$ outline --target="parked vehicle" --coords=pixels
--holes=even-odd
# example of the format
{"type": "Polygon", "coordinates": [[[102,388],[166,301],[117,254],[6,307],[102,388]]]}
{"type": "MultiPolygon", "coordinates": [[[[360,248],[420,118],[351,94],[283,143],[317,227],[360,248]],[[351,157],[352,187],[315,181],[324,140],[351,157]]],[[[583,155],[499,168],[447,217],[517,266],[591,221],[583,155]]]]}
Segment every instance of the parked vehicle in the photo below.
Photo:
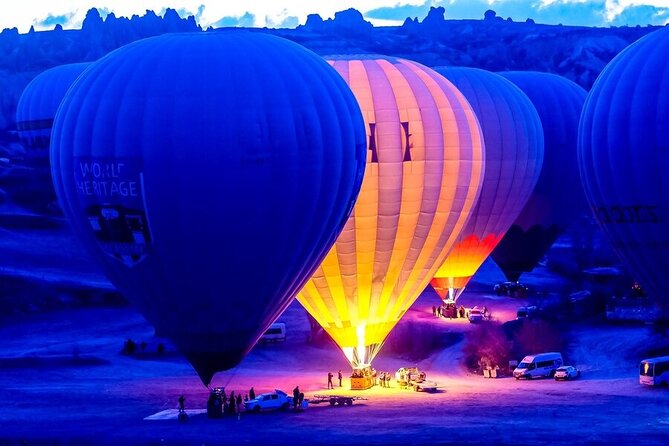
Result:
{"type": "Polygon", "coordinates": [[[420,370],[416,367],[402,367],[396,372],[395,376],[397,381],[400,382],[418,381],[422,381],[426,379],[426,373],[420,370]]]}
{"type": "Polygon", "coordinates": [[[517,379],[523,378],[528,379],[539,377],[544,377],[553,376],[558,367],[563,366],[563,361],[561,353],[557,352],[548,352],[535,355],[530,355],[523,358],[523,359],[513,372],[513,376],[517,379]]]}
{"type": "Polygon", "coordinates": [[[285,341],[286,333],[286,328],[285,323],[275,323],[270,326],[260,338],[260,342],[276,342],[285,341]]]}
{"type": "Polygon", "coordinates": [[[570,380],[578,378],[580,375],[580,370],[573,366],[562,366],[557,368],[554,374],[554,378],[556,381],[561,380],[570,380]]]}
{"type": "Polygon", "coordinates": [[[469,310],[468,319],[470,323],[477,323],[483,321],[485,318],[482,312],[478,307],[475,307],[469,310]]]}
{"type": "Polygon", "coordinates": [[[639,380],[640,384],[652,386],[665,386],[669,385],[669,356],[665,356],[661,357],[649,358],[641,361],[640,365],[639,380]]]}
{"type": "Polygon", "coordinates": [[[527,297],[528,287],[518,282],[502,282],[494,285],[493,291],[498,295],[505,295],[515,297],[527,297]]]}
{"type": "Polygon", "coordinates": [[[537,311],[537,307],[535,306],[523,306],[518,308],[517,313],[517,319],[528,318],[534,317],[537,311]]]}
{"type": "Polygon", "coordinates": [[[437,382],[426,380],[426,373],[422,371],[419,371],[417,367],[402,367],[396,373],[396,380],[400,388],[411,388],[416,391],[435,392],[437,389],[437,382]]]}
{"type": "MultiPolygon", "coordinates": [[[[259,395],[254,399],[249,400],[245,402],[245,410],[248,412],[258,413],[262,411],[273,410],[287,410],[293,406],[293,397],[280,390],[276,389],[274,392],[264,393],[259,395]]],[[[306,400],[302,404],[302,409],[306,408],[308,404],[306,400]]]]}

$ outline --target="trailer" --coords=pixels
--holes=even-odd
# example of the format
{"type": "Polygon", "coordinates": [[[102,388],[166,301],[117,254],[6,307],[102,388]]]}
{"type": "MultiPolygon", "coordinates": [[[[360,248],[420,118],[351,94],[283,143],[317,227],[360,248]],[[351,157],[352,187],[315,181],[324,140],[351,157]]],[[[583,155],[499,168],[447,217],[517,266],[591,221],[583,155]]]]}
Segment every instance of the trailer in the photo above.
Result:
{"type": "Polygon", "coordinates": [[[367,398],[356,396],[338,395],[334,395],[316,394],[308,399],[309,404],[329,403],[330,406],[336,406],[334,405],[345,406],[343,405],[351,406],[355,400],[366,400],[367,398]]]}

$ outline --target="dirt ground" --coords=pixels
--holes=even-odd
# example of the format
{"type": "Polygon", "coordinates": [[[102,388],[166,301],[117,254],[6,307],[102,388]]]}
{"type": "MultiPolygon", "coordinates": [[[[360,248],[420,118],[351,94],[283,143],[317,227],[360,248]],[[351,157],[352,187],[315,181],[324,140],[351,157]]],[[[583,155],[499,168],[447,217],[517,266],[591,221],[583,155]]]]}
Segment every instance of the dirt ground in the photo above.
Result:
{"type": "MultiPolygon", "coordinates": [[[[195,414],[184,424],[175,419],[178,395],[184,393],[188,410],[203,409],[209,393],[188,364],[169,348],[161,357],[154,353],[160,339],[154,338],[152,328],[131,308],[92,308],[23,316],[0,326],[0,444],[145,444],[149,445],[260,444],[403,444],[616,444],[669,445],[669,391],[639,386],[634,350],[652,338],[644,326],[585,326],[574,329],[577,337],[569,355],[584,372],[581,379],[565,383],[551,380],[517,381],[512,378],[487,379],[467,372],[462,366],[461,340],[417,363],[440,387],[435,394],[399,389],[393,379],[390,389],[378,387],[358,392],[347,391],[348,381],[345,377],[342,388],[326,391],[327,371],[349,370],[343,355],[332,346],[308,344],[309,328],[304,310],[295,302],[280,319],[287,324],[286,342],[256,347],[238,368],[216,376],[213,384],[246,394],[252,385],[258,393],[276,388],[289,392],[298,384],[307,398],[322,393],[354,395],[366,398],[346,407],[312,404],[305,411],[250,414],[214,420],[195,414]],[[146,353],[133,358],[119,354],[125,338],[147,342],[146,353]],[[144,418],[171,409],[165,420],[148,420],[144,418]]],[[[434,319],[429,308],[438,301],[433,292],[424,292],[397,327],[428,327],[434,332],[463,333],[474,327],[465,320],[434,319]]],[[[494,271],[461,297],[466,306],[486,304],[497,320],[509,320],[524,300],[491,295],[489,283],[498,279],[494,271]]],[[[381,351],[374,364],[378,371],[394,371],[401,366],[415,365],[402,356],[381,351]]]]}

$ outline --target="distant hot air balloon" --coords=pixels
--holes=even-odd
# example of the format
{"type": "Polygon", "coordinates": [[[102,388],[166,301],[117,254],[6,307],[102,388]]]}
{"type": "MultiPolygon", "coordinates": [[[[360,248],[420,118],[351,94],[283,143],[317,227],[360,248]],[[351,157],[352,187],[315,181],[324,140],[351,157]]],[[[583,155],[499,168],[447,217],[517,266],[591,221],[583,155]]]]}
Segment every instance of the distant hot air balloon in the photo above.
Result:
{"type": "Polygon", "coordinates": [[[291,41],[260,33],[231,31],[218,33],[168,34],[135,42],[112,52],[91,66],[67,93],[54,123],[51,150],[55,186],[64,211],[78,233],[112,280],[154,326],[171,339],[193,366],[206,385],[215,373],[236,366],[268,327],[288,305],[330,249],[352,209],[364,172],[366,143],[363,116],[346,82],[321,58],[291,41]]]}
{"type": "Polygon", "coordinates": [[[353,90],[363,112],[368,136],[367,167],[360,194],[352,214],[333,248],[298,296],[300,302],[342,349],[354,369],[369,365],[391,330],[426,286],[452,246],[463,227],[479,192],[483,171],[483,150],[480,129],[476,118],[465,98],[451,83],[434,71],[417,63],[402,59],[380,56],[342,56],[328,59],[353,90]]]}
{"type": "Polygon", "coordinates": [[[623,260],[647,292],[668,307],[667,291],[669,286],[669,139],[669,30],[665,28],[647,35],[628,47],[611,61],[597,79],[585,103],[579,129],[579,164],[585,191],[595,216],[623,260]]]}
{"type": "Polygon", "coordinates": [[[587,205],[579,178],[576,150],[578,125],[586,91],[572,81],[554,74],[535,72],[504,72],[498,73],[518,86],[532,101],[541,119],[544,136],[544,159],[541,174],[532,194],[520,215],[492,253],[492,257],[502,270],[509,280],[517,280],[521,274],[532,270],[567,226],[578,221],[580,216],[587,212],[587,205]]]}
{"type": "Polygon", "coordinates": [[[75,63],[62,65],[46,70],[35,77],[25,88],[18,101],[16,113],[16,123],[19,136],[29,150],[28,152],[31,159],[48,162],[50,137],[54,118],[57,110],[68,89],[78,77],[90,64],[86,63],[75,63]]]}
{"type": "Polygon", "coordinates": [[[485,173],[480,195],[469,221],[461,233],[455,246],[430,282],[441,298],[456,300],[473,275],[499,242],[524,207],[539,177],[543,158],[543,132],[539,115],[527,96],[511,82],[494,73],[474,68],[440,67],[434,70],[443,75],[459,89],[471,105],[479,120],[485,143],[485,173]]]}

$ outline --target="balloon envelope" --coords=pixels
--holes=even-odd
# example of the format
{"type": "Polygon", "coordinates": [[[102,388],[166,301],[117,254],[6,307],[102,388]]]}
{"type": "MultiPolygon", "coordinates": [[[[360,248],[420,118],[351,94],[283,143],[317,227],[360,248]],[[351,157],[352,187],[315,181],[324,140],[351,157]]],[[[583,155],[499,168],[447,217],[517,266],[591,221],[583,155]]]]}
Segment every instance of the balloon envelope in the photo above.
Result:
{"type": "Polygon", "coordinates": [[[665,28],[647,35],[628,47],[611,61],[597,79],[586,101],[581,119],[579,137],[579,164],[585,190],[594,214],[611,241],[614,248],[646,291],[667,306],[667,291],[669,287],[669,185],[669,146],[667,142],[669,130],[669,29],[665,28]]]}
{"type": "Polygon", "coordinates": [[[47,161],[49,154],[49,147],[52,125],[58,108],[67,91],[74,82],[91,63],[76,63],[62,65],[46,70],[35,77],[26,87],[22,93],[17,104],[16,117],[17,130],[22,141],[34,153],[30,156],[36,159],[41,158],[47,161]]]}
{"type": "Polygon", "coordinates": [[[214,373],[237,365],[264,331],[286,307],[324,257],[346,221],[362,181],[366,146],[363,120],[354,97],[342,79],[322,58],[292,42],[264,34],[235,31],[218,33],[170,34],[138,41],[113,52],[91,66],[67,94],[55,119],[51,151],[55,186],[64,209],[78,234],[101,262],[110,278],[160,332],[168,335],[208,385],[214,373]]]}
{"type": "Polygon", "coordinates": [[[510,281],[516,281],[522,273],[532,270],[567,226],[577,221],[588,209],[579,176],[576,149],[579,120],[586,94],[585,90],[570,80],[552,73],[529,72],[506,72],[498,73],[515,84],[530,98],[540,117],[544,135],[544,159],[541,173],[533,192],[521,213],[491,255],[510,281]]]}
{"type": "Polygon", "coordinates": [[[411,61],[381,56],[345,56],[327,59],[351,87],[363,111],[368,135],[367,167],[362,188],[353,212],[335,245],[297,298],[341,348],[353,367],[369,365],[391,330],[426,286],[463,227],[477,197],[483,174],[483,149],[479,125],[467,101],[453,85],[433,70],[411,61]]]}
{"type": "Polygon", "coordinates": [[[478,118],[485,142],[485,167],[484,178],[479,198],[468,222],[450,253],[430,282],[442,299],[456,300],[473,275],[499,242],[525,205],[538,179],[543,159],[543,132],[540,119],[529,98],[515,85],[499,75],[481,69],[453,67],[439,67],[434,70],[443,75],[457,87],[469,102],[478,118]]]}

